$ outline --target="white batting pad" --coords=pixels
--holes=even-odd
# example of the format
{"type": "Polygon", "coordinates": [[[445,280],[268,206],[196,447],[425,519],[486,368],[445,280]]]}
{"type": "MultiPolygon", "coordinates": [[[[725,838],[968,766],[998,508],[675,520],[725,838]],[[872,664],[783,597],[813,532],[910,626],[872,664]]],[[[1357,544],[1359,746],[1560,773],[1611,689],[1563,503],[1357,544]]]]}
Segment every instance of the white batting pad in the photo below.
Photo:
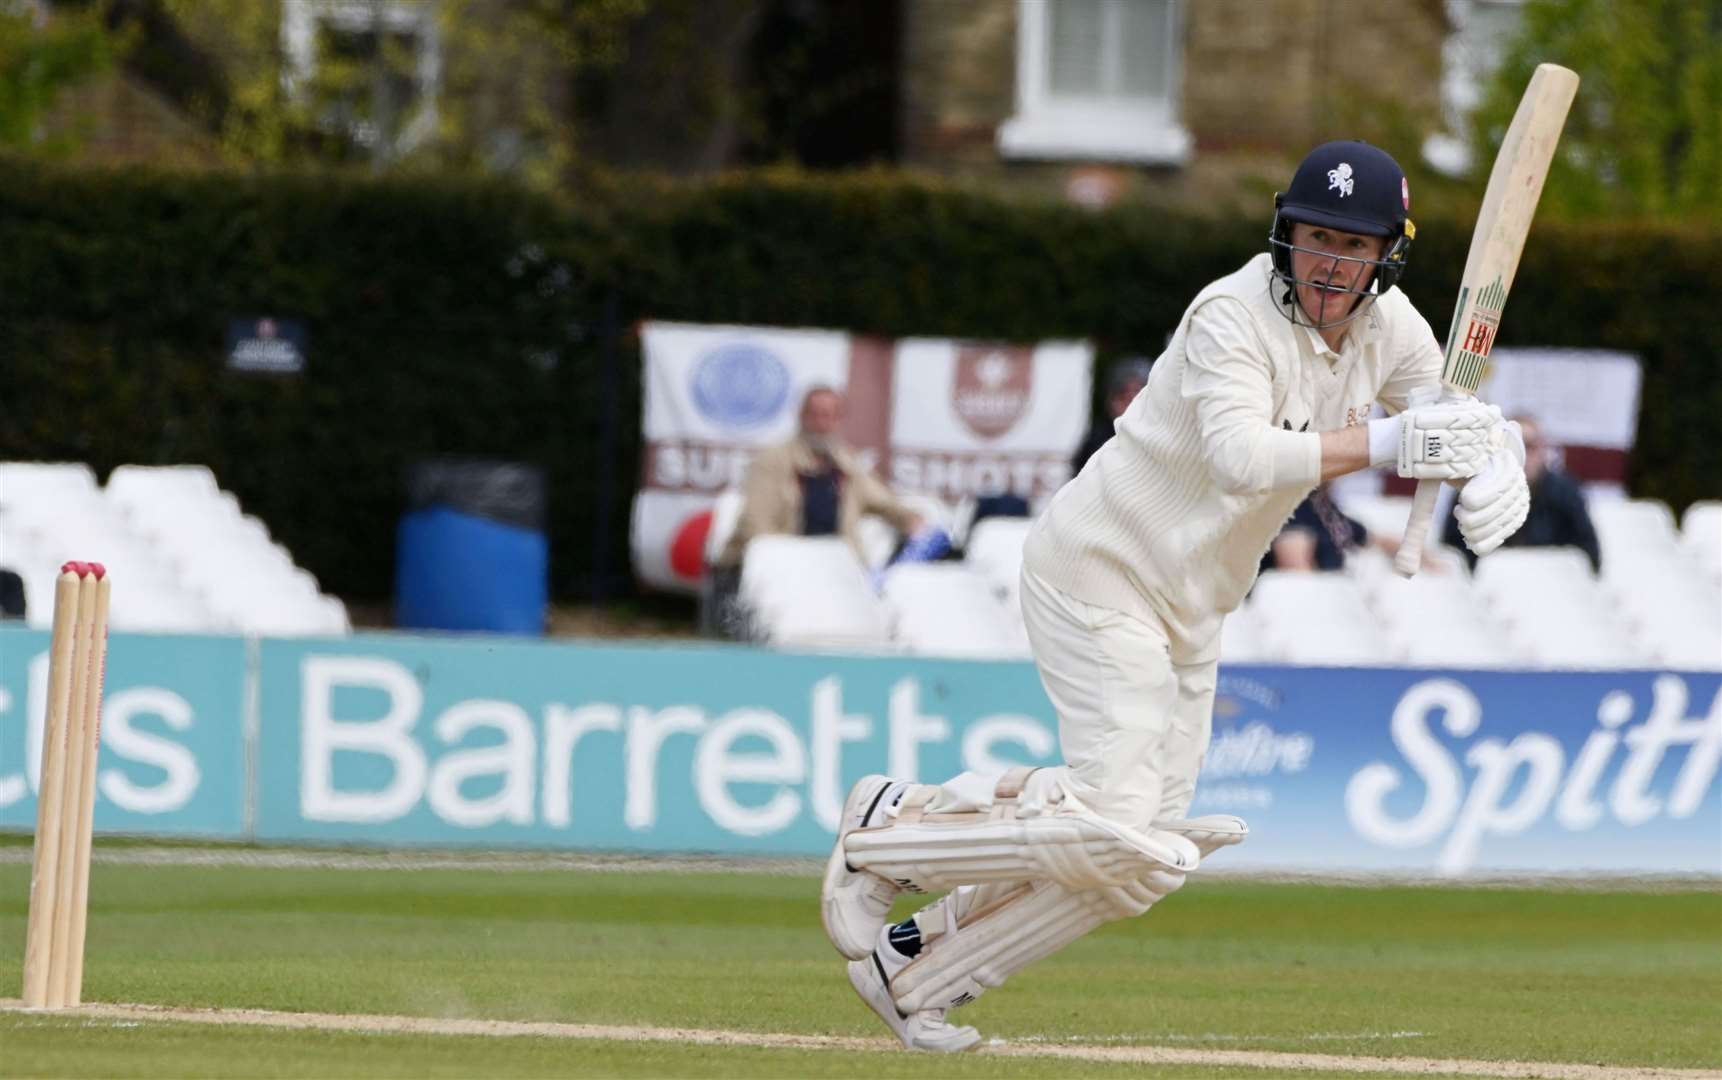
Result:
{"type": "Polygon", "coordinates": [[[1154,829],[1182,836],[1195,844],[1204,860],[1219,848],[1239,844],[1249,835],[1249,828],[1242,819],[1232,815],[1206,815],[1187,819],[1165,819],[1154,822],[1154,829]]]}
{"type": "Polygon", "coordinates": [[[1123,886],[1075,891],[1051,882],[959,890],[915,917],[927,943],[919,956],[891,978],[891,991],[899,1009],[910,1014],[926,1009],[949,1009],[972,1001],[987,989],[1001,985],[1011,974],[1049,955],[1106,922],[1140,914],[1184,883],[1183,872],[1158,868],[1123,886]]]}
{"type": "Polygon", "coordinates": [[[905,795],[892,822],[881,827],[854,830],[844,838],[845,855],[850,866],[871,872],[914,892],[939,891],[965,885],[1047,879],[1077,889],[1125,886],[1160,868],[1184,874],[1200,865],[1198,846],[1181,836],[1160,830],[1139,831],[1101,818],[1069,798],[1051,801],[1044,787],[1018,802],[1032,770],[1018,769],[1001,778],[989,809],[928,813],[941,802],[940,788],[919,787],[905,795]]]}

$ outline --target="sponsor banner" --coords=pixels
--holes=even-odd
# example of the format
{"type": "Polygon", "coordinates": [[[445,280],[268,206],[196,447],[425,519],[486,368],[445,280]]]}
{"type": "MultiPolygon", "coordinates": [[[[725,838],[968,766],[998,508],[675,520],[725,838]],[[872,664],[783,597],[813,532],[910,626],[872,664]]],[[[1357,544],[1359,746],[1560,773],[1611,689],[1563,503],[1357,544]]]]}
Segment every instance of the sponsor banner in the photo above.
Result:
{"type": "Polygon", "coordinates": [[[1477,871],[1637,871],[1722,873],[1722,676],[1637,672],[1529,673],[1250,668],[1222,670],[1213,737],[1192,813],[1235,812],[1251,823],[1253,836],[1235,852],[1239,865],[1292,869],[1424,871],[1455,876],[1477,871]]]}
{"type": "Polygon", "coordinates": [[[1049,495],[1068,479],[1071,454],[1085,432],[1088,418],[1092,356],[1088,346],[1078,343],[1046,343],[1033,348],[910,338],[898,344],[892,423],[891,483],[895,488],[953,499],[1012,492],[1031,498],[1049,495]]]}
{"type": "Polygon", "coordinates": [[[702,553],[716,494],[741,487],[754,451],[792,438],[797,430],[800,404],[808,389],[830,385],[847,396],[846,439],[876,464],[884,447],[886,400],[872,388],[889,384],[889,353],[865,346],[873,341],[830,331],[654,323],[641,327],[645,378],[641,487],[635,500],[630,544],[637,576],[651,586],[672,591],[693,591],[704,572],[702,553]]]}
{"type": "MultiPolygon", "coordinates": [[[[259,839],[815,854],[827,851],[847,785],[871,771],[930,780],[1058,760],[1055,722],[1031,664],[785,655],[738,647],[663,648],[459,642],[377,637],[331,642],[264,642],[259,839]]],[[[1722,873],[1722,677],[1671,673],[1470,673],[1245,667],[1223,671],[1212,742],[1192,813],[1237,812],[1253,825],[1249,843],[1222,856],[1227,866],[1314,871],[1387,870],[1459,875],[1480,871],[1642,871],[1722,873]]]]}
{"type": "Polygon", "coordinates": [[[1548,443],[1557,449],[1559,465],[1584,483],[1618,489],[1626,483],[1630,453],[1635,443],[1642,372],[1637,356],[1601,349],[1560,349],[1534,348],[1496,350],[1479,392],[1483,399],[1499,406],[1508,417],[1525,413],[1538,418],[1548,443]]]}
{"type": "Polygon", "coordinates": [[[263,701],[257,828],[258,839],[811,854],[828,850],[849,783],[869,772],[940,778],[970,768],[992,771],[1047,760],[1056,752],[1035,670],[1024,663],[891,662],[778,654],[743,647],[663,648],[513,644],[370,637],[338,641],[265,641],[262,656],[263,701]]]}
{"type": "Polygon", "coordinates": [[[676,582],[698,583],[704,568],[704,554],[713,525],[715,497],[707,494],[651,490],[638,492],[633,505],[631,536],[636,572],[645,580],[660,584],[676,582]]]}
{"type": "MultiPolygon", "coordinates": [[[[1499,348],[1492,351],[1477,396],[1500,407],[1506,416],[1529,415],[1539,420],[1557,466],[1582,483],[1589,494],[1623,495],[1636,434],[1642,378],[1641,362],[1633,354],[1601,349],[1499,348]]],[[[1386,472],[1368,472],[1341,478],[1342,486],[1363,494],[1410,495],[1417,483],[1386,472]]],[[[1443,522],[1450,506],[1453,488],[1443,485],[1434,521],[1443,522]]],[[[1386,414],[1377,406],[1376,416],[1386,414]]]]}
{"type": "Polygon", "coordinates": [[[1092,351],[1082,343],[1046,343],[1033,347],[907,338],[898,344],[891,436],[894,445],[949,452],[1044,453],[1063,449],[1067,458],[1088,428],[1092,351]]]}
{"type": "MultiPolygon", "coordinates": [[[[736,646],[650,647],[377,634],[326,640],[259,640],[116,634],[111,641],[96,824],[103,831],[321,842],[818,855],[828,850],[848,785],[875,771],[927,781],[1058,760],[1056,725],[1032,664],[780,654],[736,646]]],[[[1191,813],[1237,813],[1251,823],[1251,839],[1216,856],[1217,866],[1310,872],[1387,871],[1453,876],[1506,872],[1722,874],[1722,675],[1667,672],[1510,673],[1248,667],[1222,668],[1212,741],[1191,813]]],[[[46,672],[46,633],[0,629],[0,828],[28,831],[34,823],[34,766],[46,672]]]]}
{"type": "Polygon", "coordinates": [[[795,435],[802,398],[811,387],[828,385],[845,394],[844,438],[869,466],[901,493],[930,494],[953,500],[1010,491],[1031,498],[1047,495],[1068,478],[1068,463],[1088,421],[1092,352],[1085,343],[1068,342],[1021,346],[925,339],[892,340],[824,331],[647,322],[642,329],[645,390],[641,487],[635,502],[631,543],[637,576],[653,587],[683,592],[697,588],[703,566],[686,558],[690,537],[710,530],[712,501],[719,492],[741,488],[753,453],[795,435]]]}
{"type": "MultiPolygon", "coordinates": [[[[243,639],[113,633],[109,639],[93,827],[105,832],[241,837],[245,833],[246,738],[244,718],[247,644],[243,639]]],[[[0,627],[0,829],[34,830],[48,674],[49,633],[44,631],[0,627]]]]}
{"type": "Polygon", "coordinates": [[[1478,393],[1485,401],[1499,405],[1505,414],[1528,413],[1538,418],[1551,442],[1565,446],[1624,452],[1631,450],[1635,441],[1642,373],[1639,359],[1631,354],[1599,349],[1508,348],[1495,350],[1478,393]]]}
{"type": "Polygon", "coordinates": [[[838,332],[648,322],[642,326],[641,335],[646,367],[643,436],[648,442],[680,439],[762,447],[793,436],[801,398],[808,388],[822,384],[841,388],[848,382],[849,336],[838,332]]]}

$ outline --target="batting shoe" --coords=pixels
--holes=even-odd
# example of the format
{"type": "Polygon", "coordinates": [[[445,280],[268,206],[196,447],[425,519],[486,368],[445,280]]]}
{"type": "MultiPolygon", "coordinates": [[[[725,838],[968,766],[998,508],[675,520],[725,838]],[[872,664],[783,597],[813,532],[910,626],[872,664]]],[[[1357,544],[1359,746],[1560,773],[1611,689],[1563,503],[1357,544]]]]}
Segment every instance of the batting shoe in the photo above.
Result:
{"type": "Polygon", "coordinates": [[[889,976],[909,962],[882,940],[881,946],[864,958],[852,961],[847,965],[849,981],[863,1001],[879,1016],[906,1047],[912,1050],[953,1053],[969,1050],[981,1043],[981,1035],[973,1026],[956,1026],[946,1021],[946,1009],[926,1009],[905,1015],[898,1008],[890,991],[889,976]]]}
{"type": "Polygon", "coordinates": [[[822,885],[821,915],[828,937],[842,955],[854,961],[868,956],[901,889],[897,884],[865,870],[854,870],[845,859],[844,839],[855,829],[879,825],[886,819],[887,811],[910,785],[876,773],[859,780],[850,791],[843,808],[837,839],[827,864],[822,885]]]}

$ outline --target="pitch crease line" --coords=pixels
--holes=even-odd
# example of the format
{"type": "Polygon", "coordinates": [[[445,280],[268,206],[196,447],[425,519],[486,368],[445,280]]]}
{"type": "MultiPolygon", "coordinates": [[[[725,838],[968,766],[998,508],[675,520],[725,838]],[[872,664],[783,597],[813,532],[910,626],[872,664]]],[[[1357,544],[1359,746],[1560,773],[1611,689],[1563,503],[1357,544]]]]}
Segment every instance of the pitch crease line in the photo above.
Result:
{"type": "MultiPolygon", "coordinates": [[[[150,1005],[86,1004],[74,1009],[47,1011],[25,1010],[17,999],[0,999],[0,1012],[56,1018],[94,1018],[349,1032],[353,1033],[511,1037],[630,1042],[666,1042],[785,1049],[899,1051],[896,1042],[872,1038],[536,1021],[425,1018],[408,1016],[299,1013],[244,1009],[186,1008],[150,1005]]],[[[1722,1080],[1722,1071],[1582,1064],[1338,1055],[1238,1050],[1203,1050],[1146,1045],[1116,1046],[1038,1044],[992,1041],[974,1051],[982,1055],[1018,1058],[1054,1058],[1113,1063],[1247,1067],[1330,1072],[1379,1072],[1561,1080],[1722,1080]]]]}

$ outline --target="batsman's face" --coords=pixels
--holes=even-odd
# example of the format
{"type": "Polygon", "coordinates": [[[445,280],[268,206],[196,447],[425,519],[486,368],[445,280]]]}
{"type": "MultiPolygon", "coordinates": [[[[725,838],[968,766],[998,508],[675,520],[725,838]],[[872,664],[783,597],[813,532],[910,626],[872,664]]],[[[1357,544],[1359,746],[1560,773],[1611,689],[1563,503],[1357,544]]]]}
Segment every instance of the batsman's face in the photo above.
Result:
{"type": "Polygon", "coordinates": [[[1376,271],[1372,260],[1379,260],[1386,250],[1387,238],[1347,232],[1322,226],[1294,223],[1290,233],[1293,275],[1297,282],[1297,296],[1306,313],[1318,322],[1348,313],[1356,299],[1355,294],[1368,288],[1376,271]]]}

